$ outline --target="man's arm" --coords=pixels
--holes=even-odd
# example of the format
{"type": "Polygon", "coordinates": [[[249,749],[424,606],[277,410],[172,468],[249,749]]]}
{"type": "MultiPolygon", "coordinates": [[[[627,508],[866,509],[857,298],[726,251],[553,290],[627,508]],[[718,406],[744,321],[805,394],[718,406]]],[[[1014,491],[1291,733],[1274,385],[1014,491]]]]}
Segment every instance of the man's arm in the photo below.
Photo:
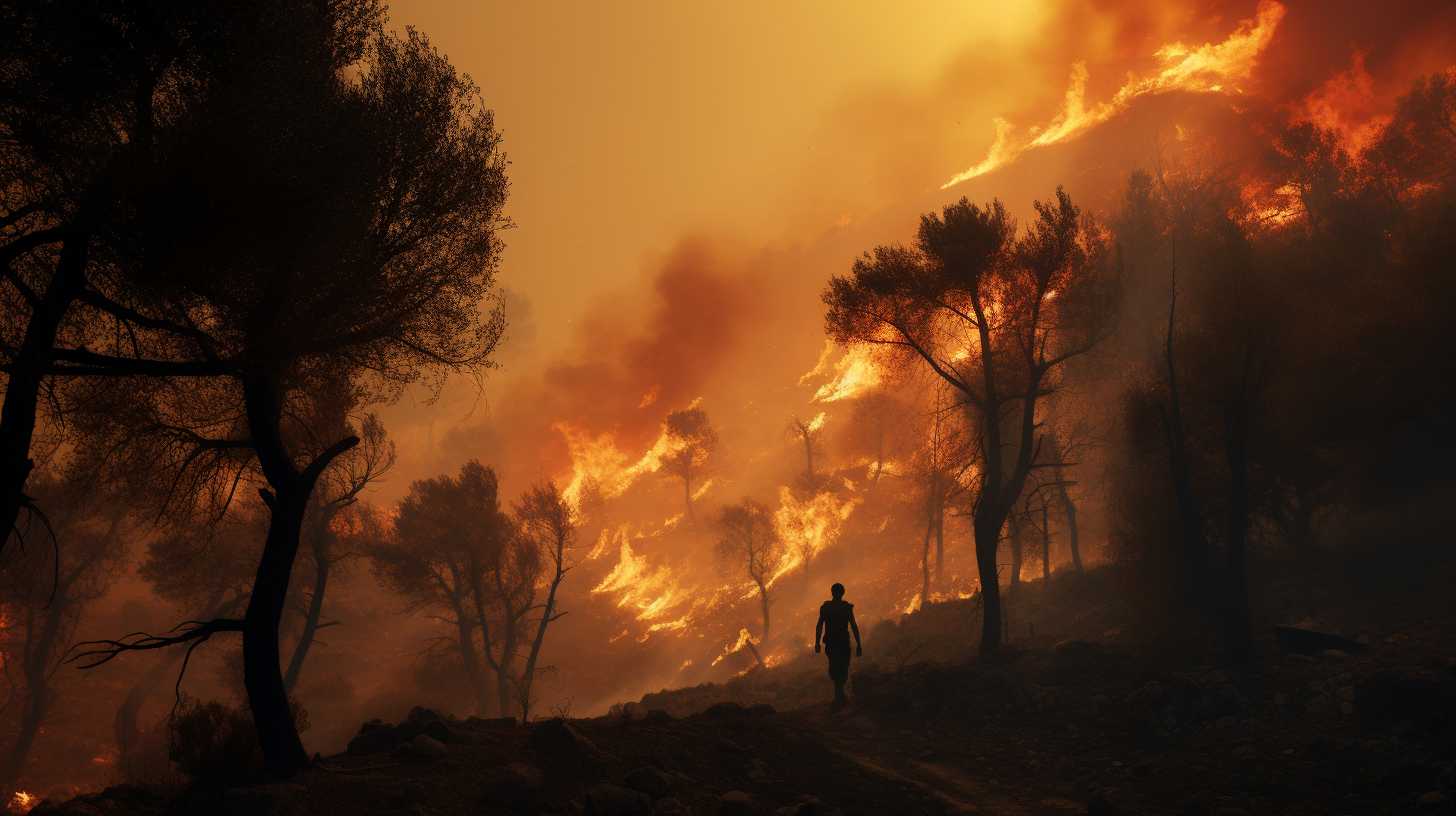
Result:
{"type": "Polygon", "coordinates": [[[815,653],[820,653],[820,643],[825,625],[824,611],[821,605],[821,610],[816,624],[814,646],[815,653]]]}
{"type": "Polygon", "coordinates": [[[852,608],[849,614],[849,624],[854,636],[856,644],[856,656],[862,656],[862,648],[860,632],[853,614],[852,608]]]}

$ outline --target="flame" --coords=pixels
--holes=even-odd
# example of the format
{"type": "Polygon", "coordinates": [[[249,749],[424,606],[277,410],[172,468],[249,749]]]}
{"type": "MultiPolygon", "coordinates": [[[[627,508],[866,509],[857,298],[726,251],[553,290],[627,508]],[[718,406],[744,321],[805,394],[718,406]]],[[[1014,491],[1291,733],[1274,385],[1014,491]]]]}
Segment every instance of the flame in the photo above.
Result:
{"type": "Polygon", "coordinates": [[[554,426],[565,438],[572,461],[572,474],[562,495],[573,508],[579,507],[582,492],[589,480],[595,480],[605,498],[614,498],[623,494],[640,476],[660,471],[665,458],[679,449],[682,443],[669,436],[665,429],[661,430],[653,445],[634,462],[629,462],[629,457],[618,448],[612,434],[604,433],[594,437],[566,422],[559,422],[554,426]]]}
{"type": "Polygon", "coordinates": [[[1047,127],[1031,129],[1032,138],[1017,145],[1010,142],[1011,126],[1003,120],[996,120],[997,136],[987,156],[981,161],[951,178],[940,189],[946,189],[1006,165],[1028,150],[1064,142],[1110,119],[1127,108],[1140,97],[1172,91],[1203,93],[1239,93],[1238,84],[1250,78],[1259,57],[1268,46],[1285,14],[1285,6],[1272,0],[1262,0],[1253,19],[1244,19],[1224,41],[1192,47],[1179,43],[1165,45],[1153,54],[1161,68],[1150,75],[1132,78],[1117,91],[1111,100],[1088,107],[1085,96],[1088,73],[1085,63],[1076,63],[1073,67],[1062,110],[1047,127]]]}
{"type": "MultiPolygon", "coordinates": [[[[645,555],[637,555],[625,533],[619,532],[620,546],[618,563],[591,592],[597,594],[612,592],[617,594],[617,607],[636,609],[636,620],[647,622],[656,622],[689,600],[689,595],[680,585],[670,568],[664,565],[650,566],[645,555]]],[[[676,628],[686,628],[687,622],[683,621],[680,627],[675,626],[676,621],[669,621],[676,628]]]]}
{"type": "Polygon", "coordinates": [[[711,665],[715,667],[721,663],[724,659],[745,649],[750,645],[757,645],[758,640],[753,637],[747,628],[741,628],[737,640],[733,643],[724,648],[721,654],[715,658],[711,665]]]}
{"type": "Polygon", "coordinates": [[[24,791],[16,791],[8,804],[8,808],[11,813],[17,813],[21,814],[28,813],[40,802],[40,798],[34,794],[24,791]]]}
{"type": "Polygon", "coordinates": [[[780,561],[767,583],[770,587],[781,577],[802,566],[806,557],[816,557],[831,546],[837,540],[844,523],[863,500],[859,497],[843,500],[830,491],[821,492],[806,500],[799,500],[789,487],[783,486],[779,488],[780,504],[774,515],[775,528],[785,545],[780,561]]]}
{"type": "MultiPolygon", "coordinates": [[[[801,386],[826,377],[811,399],[811,402],[833,402],[855,397],[879,385],[883,376],[871,345],[850,345],[836,362],[829,362],[836,345],[830,340],[826,345],[814,367],[799,378],[801,386]]],[[[822,419],[816,417],[816,422],[822,423],[822,419]]]]}
{"type": "Polygon", "coordinates": [[[815,418],[808,423],[807,427],[810,432],[816,432],[822,429],[827,421],[826,413],[821,411],[815,418]]]}

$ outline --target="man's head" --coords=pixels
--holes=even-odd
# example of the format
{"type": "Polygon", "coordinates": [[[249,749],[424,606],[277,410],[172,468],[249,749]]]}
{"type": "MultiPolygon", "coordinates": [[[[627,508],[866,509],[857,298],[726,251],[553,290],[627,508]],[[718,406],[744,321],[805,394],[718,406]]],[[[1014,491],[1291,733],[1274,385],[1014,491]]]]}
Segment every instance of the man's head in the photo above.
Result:
{"type": "Polygon", "coordinates": [[[831,590],[832,597],[836,600],[838,600],[842,598],[845,592],[845,588],[843,584],[837,582],[832,585],[831,590]]]}

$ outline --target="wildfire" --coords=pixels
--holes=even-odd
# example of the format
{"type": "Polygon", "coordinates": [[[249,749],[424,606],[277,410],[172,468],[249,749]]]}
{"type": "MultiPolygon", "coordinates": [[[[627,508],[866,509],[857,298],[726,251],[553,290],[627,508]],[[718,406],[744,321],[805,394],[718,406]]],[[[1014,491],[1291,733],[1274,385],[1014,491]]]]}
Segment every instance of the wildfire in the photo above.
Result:
{"type": "Polygon", "coordinates": [[[1089,107],[1085,98],[1088,73],[1085,63],[1074,64],[1061,112],[1045,127],[1031,129],[1029,139],[1013,145],[1011,138],[1012,126],[1004,120],[996,119],[996,137],[987,157],[952,178],[940,187],[945,189],[1008,164],[1025,151],[1067,141],[1122,112],[1138,98],[1171,91],[1202,93],[1240,93],[1238,84],[1250,78],[1259,57],[1269,44],[1286,11],[1282,4],[1265,0],[1259,5],[1254,18],[1242,21],[1224,41],[1193,47],[1180,43],[1165,45],[1153,54],[1161,67],[1150,75],[1132,78],[1117,91],[1111,100],[1089,107]]]}
{"type": "Polygon", "coordinates": [[[833,402],[855,397],[879,385],[882,379],[881,369],[870,346],[858,345],[849,347],[837,361],[830,362],[836,347],[832,341],[827,343],[814,367],[800,377],[800,384],[805,385],[826,377],[813,396],[811,402],[833,402]]]}
{"type": "Polygon", "coordinates": [[[681,588],[671,569],[664,565],[650,566],[645,555],[638,555],[624,535],[620,539],[619,561],[616,565],[592,591],[593,595],[610,592],[617,593],[617,607],[636,609],[636,619],[646,622],[658,621],[688,600],[688,593],[681,588]]]}
{"type": "Polygon", "coordinates": [[[753,637],[747,628],[741,628],[737,640],[733,643],[725,647],[721,654],[714,659],[711,665],[715,667],[720,664],[723,660],[743,650],[756,647],[757,640],[753,637]]]}
{"type": "Polygon", "coordinates": [[[775,528],[785,544],[784,553],[768,583],[771,587],[778,579],[803,565],[806,558],[812,559],[827,549],[837,540],[844,523],[862,501],[859,497],[843,500],[831,492],[821,492],[806,500],[799,500],[788,486],[779,488],[780,504],[774,515],[775,528]]]}
{"type": "Polygon", "coordinates": [[[13,795],[8,805],[9,811],[12,813],[24,814],[29,812],[40,802],[40,798],[34,794],[24,791],[16,791],[13,795]]]}
{"type": "Polygon", "coordinates": [[[592,436],[564,421],[554,426],[565,438],[572,461],[572,474],[562,496],[574,507],[579,507],[583,491],[589,482],[595,482],[604,498],[614,498],[624,493],[641,476],[659,471],[663,465],[663,460],[678,449],[678,444],[663,429],[652,446],[635,461],[630,461],[629,457],[618,448],[614,436],[609,433],[592,436]]]}

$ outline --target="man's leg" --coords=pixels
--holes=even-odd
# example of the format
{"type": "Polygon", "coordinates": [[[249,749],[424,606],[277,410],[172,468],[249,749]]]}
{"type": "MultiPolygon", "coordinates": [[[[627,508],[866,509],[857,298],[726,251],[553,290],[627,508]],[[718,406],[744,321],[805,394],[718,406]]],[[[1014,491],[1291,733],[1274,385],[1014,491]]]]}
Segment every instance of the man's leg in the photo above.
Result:
{"type": "Polygon", "coordinates": [[[849,652],[847,648],[837,649],[829,652],[830,676],[834,684],[835,692],[835,704],[843,704],[846,700],[844,688],[848,675],[849,652]]]}

